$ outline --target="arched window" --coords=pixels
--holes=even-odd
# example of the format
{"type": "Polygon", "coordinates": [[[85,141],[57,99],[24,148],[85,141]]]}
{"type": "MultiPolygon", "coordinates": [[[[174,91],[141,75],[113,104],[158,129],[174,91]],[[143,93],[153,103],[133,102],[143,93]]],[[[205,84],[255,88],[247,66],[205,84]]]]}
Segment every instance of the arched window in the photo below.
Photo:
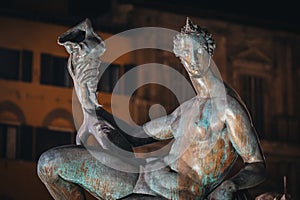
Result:
{"type": "Polygon", "coordinates": [[[32,160],[32,149],[33,129],[31,126],[25,125],[26,120],[24,115],[22,111],[15,103],[9,101],[5,101],[0,103],[0,158],[9,159],[13,159],[32,160]]]}
{"type": "Polygon", "coordinates": [[[50,113],[48,113],[44,119],[41,127],[36,128],[36,133],[35,156],[36,161],[42,153],[54,147],[71,144],[74,144],[75,140],[75,129],[72,114],[67,110],[60,108],[52,110],[50,113]]]}

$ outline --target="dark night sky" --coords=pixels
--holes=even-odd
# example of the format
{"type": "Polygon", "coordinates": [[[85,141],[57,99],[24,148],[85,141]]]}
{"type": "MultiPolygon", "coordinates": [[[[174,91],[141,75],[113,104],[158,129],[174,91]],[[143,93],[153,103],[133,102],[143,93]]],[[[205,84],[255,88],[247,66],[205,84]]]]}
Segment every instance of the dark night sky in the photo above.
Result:
{"type": "MultiPolygon", "coordinates": [[[[120,3],[129,3],[137,6],[161,10],[180,14],[192,17],[211,18],[224,20],[233,22],[258,26],[266,28],[295,32],[300,33],[300,25],[299,21],[300,17],[300,11],[299,7],[295,1],[289,0],[280,1],[252,0],[228,1],[230,0],[170,0],[116,0],[120,3]]],[[[68,0],[70,15],[72,19],[77,15],[82,15],[78,17],[96,17],[107,12],[111,9],[111,0],[68,0]]],[[[12,1],[2,1],[0,8],[1,14],[6,13],[5,8],[8,8],[13,5],[12,1]]],[[[41,1],[30,0],[36,2],[37,6],[29,11],[25,15],[39,14],[38,4],[41,4],[41,1]]],[[[67,21],[66,16],[60,17],[56,15],[51,16],[42,16],[45,18],[59,18],[59,21],[67,21]]],[[[44,0],[42,4],[51,4],[51,0],[44,0]]],[[[22,14],[27,11],[19,10],[13,13],[19,15],[18,11],[22,14]]],[[[30,16],[34,18],[36,16],[30,16]]]]}
{"type": "Polygon", "coordinates": [[[203,1],[203,0],[154,0],[149,1],[145,0],[123,0],[126,2],[130,2],[137,5],[154,8],[187,15],[203,17],[210,17],[218,19],[221,19],[253,25],[263,26],[267,28],[271,28],[283,30],[300,32],[300,25],[299,21],[300,17],[300,10],[296,2],[290,0],[278,1],[250,0],[231,1],[225,0],[222,1],[210,0],[203,1]]]}

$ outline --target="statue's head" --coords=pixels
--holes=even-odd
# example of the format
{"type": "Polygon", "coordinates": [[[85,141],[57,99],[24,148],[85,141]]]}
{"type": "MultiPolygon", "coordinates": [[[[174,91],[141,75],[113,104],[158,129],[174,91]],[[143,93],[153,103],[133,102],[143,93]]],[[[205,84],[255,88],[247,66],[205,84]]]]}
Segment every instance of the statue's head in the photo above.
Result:
{"type": "Polygon", "coordinates": [[[180,33],[175,36],[174,41],[174,48],[173,50],[176,56],[179,57],[182,63],[190,75],[194,77],[199,77],[204,75],[207,71],[210,65],[210,60],[214,52],[215,44],[211,34],[205,29],[193,24],[189,18],[187,18],[185,26],[182,28],[180,33]]]}
{"type": "Polygon", "coordinates": [[[90,19],[86,19],[86,20],[74,27],[69,30],[60,36],[59,36],[58,40],[58,44],[62,45],[65,47],[69,54],[72,54],[73,56],[80,57],[87,56],[85,55],[90,55],[94,57],[101,56],[105,51],[105,45],[103,41],[94,31],[91,25],[90,19]]]}

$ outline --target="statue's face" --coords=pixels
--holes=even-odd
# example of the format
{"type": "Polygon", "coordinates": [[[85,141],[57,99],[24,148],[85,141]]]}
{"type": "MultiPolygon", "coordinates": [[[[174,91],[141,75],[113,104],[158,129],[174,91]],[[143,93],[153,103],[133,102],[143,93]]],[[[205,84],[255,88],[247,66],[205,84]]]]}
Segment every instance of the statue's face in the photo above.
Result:
{"type": "Polygon", "coordinates": [[[200,44],[199,39],[195,36],[186,35],[182,36],[183,35],[178,35],[174,40],[174,52],[177,57],[179,57],[182,63],[190,75],[190,76],[195,77],[200,77],[205,75],[207,71],[210,64],[210,56],[207,52],[200,44]]]}

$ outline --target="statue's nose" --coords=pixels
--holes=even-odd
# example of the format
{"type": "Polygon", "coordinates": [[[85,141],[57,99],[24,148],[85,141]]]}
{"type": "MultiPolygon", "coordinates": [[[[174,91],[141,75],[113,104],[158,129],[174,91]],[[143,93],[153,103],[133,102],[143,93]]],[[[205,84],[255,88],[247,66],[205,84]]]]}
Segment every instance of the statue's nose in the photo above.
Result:
{"type": "Polygon", "coordinates": [[[191,64],[195,66],[198,65],[198,56],[196,52],[192,52],[191,55],[191,64]]]}

